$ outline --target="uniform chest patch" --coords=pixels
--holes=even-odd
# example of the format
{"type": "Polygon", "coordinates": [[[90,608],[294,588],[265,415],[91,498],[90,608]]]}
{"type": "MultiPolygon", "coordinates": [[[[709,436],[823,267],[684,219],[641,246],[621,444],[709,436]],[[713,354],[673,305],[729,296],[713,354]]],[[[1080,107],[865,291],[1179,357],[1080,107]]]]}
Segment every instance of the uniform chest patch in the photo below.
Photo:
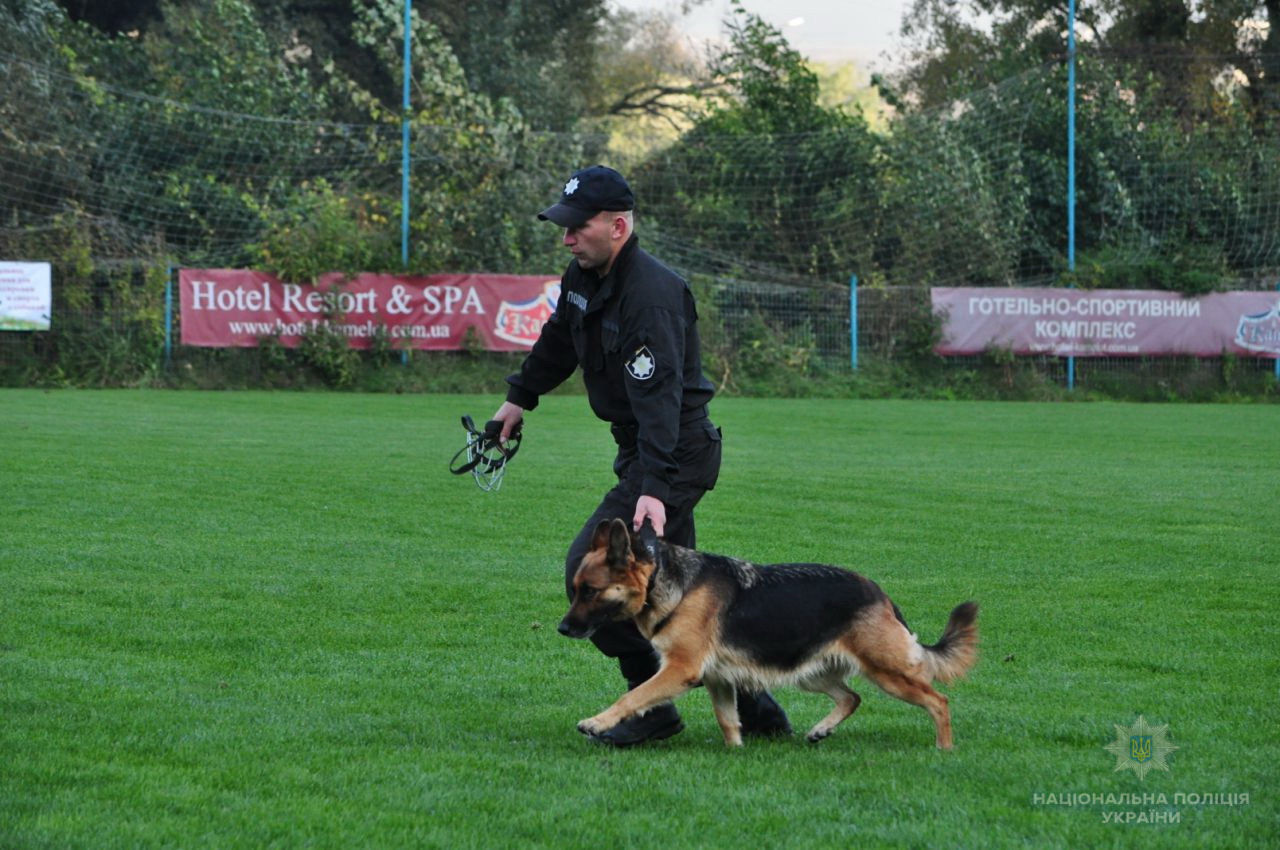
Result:
{"type": "Polygon", "coordinates": [[[644,346],[637,350],[630,360],[626,362],[625,367],[629,374],[637,380],[643,381],[651,378],[655,371],[656,364],[652,354],[648,348],[644,346]]]}

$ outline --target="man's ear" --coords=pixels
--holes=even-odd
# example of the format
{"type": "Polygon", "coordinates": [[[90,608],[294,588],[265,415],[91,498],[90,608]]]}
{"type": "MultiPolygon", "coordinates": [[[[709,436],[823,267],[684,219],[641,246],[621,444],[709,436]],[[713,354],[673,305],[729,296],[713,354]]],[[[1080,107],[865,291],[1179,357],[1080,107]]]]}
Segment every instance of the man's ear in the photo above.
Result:
{"type": "Polygon", "coordinates": [[[621,214],[615,214],[612,219],[611,228],[611,237],[615,240],[624,240],[629,234],[629,228],[627,219],[621,214]]]}

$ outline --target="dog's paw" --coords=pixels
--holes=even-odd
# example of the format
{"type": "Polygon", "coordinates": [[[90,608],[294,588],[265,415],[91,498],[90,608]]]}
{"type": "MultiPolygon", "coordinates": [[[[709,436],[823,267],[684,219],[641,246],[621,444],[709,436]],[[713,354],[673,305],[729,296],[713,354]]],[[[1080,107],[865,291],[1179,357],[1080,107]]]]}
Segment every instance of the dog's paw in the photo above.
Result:
{"type": "Polygon", "coordinates": [[[806,734],[806,739],[810,744],[815,744],[827,738],[831,733],[832,729],[824,729],[821,727],[816,727],[806,734]]]}
{"type": "Polygon", "coordinates": [[[598,736],[607,730],[609,726],[600,722],[598,716],[581,720],[577,725],[578,731],[585,735],[593,737],[598,736]]]}

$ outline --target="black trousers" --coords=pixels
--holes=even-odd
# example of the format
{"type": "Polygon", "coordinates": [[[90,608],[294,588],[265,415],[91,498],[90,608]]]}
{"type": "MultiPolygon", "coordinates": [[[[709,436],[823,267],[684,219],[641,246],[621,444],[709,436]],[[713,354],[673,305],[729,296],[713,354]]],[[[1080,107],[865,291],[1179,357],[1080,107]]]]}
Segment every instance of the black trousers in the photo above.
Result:
{"type": "MultiPolygon", "coordinates": [[[[705,418],[682,426],[675,454],[679,472],[672,485],[669,500],[665,502],[666,522],[663,540],[692,549],[696,543],[694,509],[706,491],[713,488],[718,477],[721,461],[721,433],[709,420],[705,418]]],[[[641,492],[643,476],[635,446],[614,431],[620,446],[613,466],[619,482],[605,496],[575,538],[568,551],[565,564],[566,587],[569,598],[573,596],[572,580],[582,559],[589,549],[594,531],[600,522],[620,518],[630,527],[641,492]]],[[[617,658],[621,672],[631,688],[657,673],[659,665],[658,655],[630,620],[599,627],[590,639],[605,656],[617,658]]]]}

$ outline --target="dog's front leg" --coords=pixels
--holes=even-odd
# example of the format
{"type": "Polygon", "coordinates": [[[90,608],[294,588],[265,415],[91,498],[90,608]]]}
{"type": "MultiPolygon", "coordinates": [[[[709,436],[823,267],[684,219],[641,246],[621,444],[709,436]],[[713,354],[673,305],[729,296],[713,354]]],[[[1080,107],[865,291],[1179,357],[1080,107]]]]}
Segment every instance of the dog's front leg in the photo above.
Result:
{"type": "Polygon", "coordinates": [[[598,736],[627,718],[683,694],[700,683],[697,666],[685,663],[665,663],[658,673],[635,688],[627,692],[605,711],[577,723],[578,730],[587,735],[598,736]]]}

